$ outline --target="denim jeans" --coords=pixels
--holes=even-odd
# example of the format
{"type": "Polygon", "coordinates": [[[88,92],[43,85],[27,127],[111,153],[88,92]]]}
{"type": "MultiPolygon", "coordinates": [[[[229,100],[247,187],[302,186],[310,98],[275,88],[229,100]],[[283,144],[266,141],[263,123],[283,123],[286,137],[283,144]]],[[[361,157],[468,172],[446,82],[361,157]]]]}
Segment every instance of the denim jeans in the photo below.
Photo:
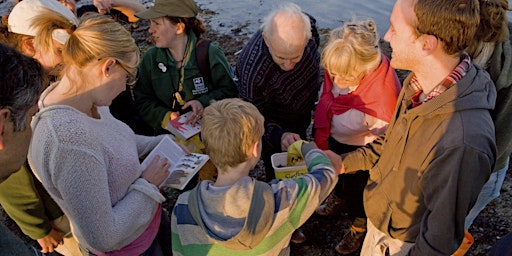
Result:
{"type": "Polygon", "coordinates": [[[500,190],[504,181],[505,176],[509,166],[510,159],[507,159],[507,162],[504,168],[498,171],[491,173],[491,174],[487,182],[484,184],[475,204],[468,214],[465,219],[465,230],[469,230],[470,227],[475,219],[481,211],[485,208],[487,204],[500,195],[500,190]]]}

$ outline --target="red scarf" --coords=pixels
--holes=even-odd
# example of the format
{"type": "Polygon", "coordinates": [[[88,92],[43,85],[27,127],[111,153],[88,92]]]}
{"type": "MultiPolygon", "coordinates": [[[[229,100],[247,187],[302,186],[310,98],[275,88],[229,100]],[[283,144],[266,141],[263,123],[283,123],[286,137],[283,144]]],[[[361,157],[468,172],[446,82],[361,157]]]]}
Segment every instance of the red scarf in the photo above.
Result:
{"type": "Polygon", "coordinates": [[[330,134],[332,116],[342,114],[351,109],[355,109],[389,123],[391,119],[401,87],[399,80],[394,70],[390,65],[387,57],[382,54],[382,61],[378,68],[374,71],[366,75],[355,90],[345,95],[340,95],[335,98],[332,93],[333,83],[327,70],[324,70],[324,81],[322,94],[315,112],[314,118],[315,136],[315,142],[319,148],[326,150],[328,146],[327,140],[330,134]]]}

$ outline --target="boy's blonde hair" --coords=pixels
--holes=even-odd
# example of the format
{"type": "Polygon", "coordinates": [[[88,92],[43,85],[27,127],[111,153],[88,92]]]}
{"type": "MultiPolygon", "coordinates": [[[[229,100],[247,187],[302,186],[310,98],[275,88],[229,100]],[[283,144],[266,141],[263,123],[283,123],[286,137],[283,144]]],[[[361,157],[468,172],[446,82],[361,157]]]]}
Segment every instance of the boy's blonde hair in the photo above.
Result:
{"type": "Polygon", "coordinates": [[[323,51],[322,58],[322,65],[327,70],[332,77],[334,74],[345,77],[353,77],[358,75],[377,68],[380,64],[381,60],[381,52],[379,46],[379,38],[376,26],[373,20],[368,20],[364,21],[347,23],[342,27],[334,29],[331,33],[329,41],[323,51]]]}
{"type": "Polygon", "coordinates": [[[263,124],[265,120],[256,107],[250,103],[237,98],[230,98],[215,102],[209,106],[204,110],[201,127],[201,136],[206,149],[206,152],[215,166],[220,169],[227,167],[233,167],[248,160],[251,153],[251,148],[256,142],[260,141],[264,132],[263,124]]]}

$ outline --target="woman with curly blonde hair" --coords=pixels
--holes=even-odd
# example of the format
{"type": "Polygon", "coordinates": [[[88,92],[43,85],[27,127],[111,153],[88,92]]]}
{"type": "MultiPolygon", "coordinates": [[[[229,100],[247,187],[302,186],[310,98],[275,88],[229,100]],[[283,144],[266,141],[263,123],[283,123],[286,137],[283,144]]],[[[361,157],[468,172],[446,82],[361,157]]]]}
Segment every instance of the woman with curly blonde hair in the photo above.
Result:
{"type": "MultiPolygon", "coordinates": [[[[400,83],[394,70],[390,67],[388,59],[381,53],[376,25],[372,20],[351,22],[332,31],[330,40],[324,50],[322,57],[322,64],[324,68],[324,82],[314,119],[315,134],[314,139],[319,148],[332,150],[338,154],[350,152],[372,141],[385,132],[392,116],[400,89],[400,83]]],[[[324,205],[317,208],[317,213],[321,215],[330,215],[339,210],[340,206],[344,205],[343,200],[349,207],[350,213],[355,219],[353,224],[335,249],[341,254],[351,254],[360,248],[364,239],[366,231],[366,216],[364,211],[362,195],[368,176],[368,172],[363,170],[353,174],[342,174],[334,191],[324,205]]]]}

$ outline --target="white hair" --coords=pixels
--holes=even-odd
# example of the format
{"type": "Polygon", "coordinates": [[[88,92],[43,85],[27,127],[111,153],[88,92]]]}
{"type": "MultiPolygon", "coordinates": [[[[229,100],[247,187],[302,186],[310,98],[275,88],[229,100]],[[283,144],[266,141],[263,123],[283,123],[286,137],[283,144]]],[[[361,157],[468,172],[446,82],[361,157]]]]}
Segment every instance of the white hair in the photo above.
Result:
{"type": "Polygon", "coordinates": [[[296,4],[291,2],[286,3],[282,4],[277,8],[270,12],[263,20],[263,22],[260,27],[261,31],[265,34],[267,38],[271,39],[274,27],[275,18],[278,14],[282,14],[289,18],[286,20],[292,21],[296,21],[302,19],[304,26],[303,33],[304,31],[304,36],[307,42],[312,36],[310,18],[302,11],[301,7],[296,4]]]}

